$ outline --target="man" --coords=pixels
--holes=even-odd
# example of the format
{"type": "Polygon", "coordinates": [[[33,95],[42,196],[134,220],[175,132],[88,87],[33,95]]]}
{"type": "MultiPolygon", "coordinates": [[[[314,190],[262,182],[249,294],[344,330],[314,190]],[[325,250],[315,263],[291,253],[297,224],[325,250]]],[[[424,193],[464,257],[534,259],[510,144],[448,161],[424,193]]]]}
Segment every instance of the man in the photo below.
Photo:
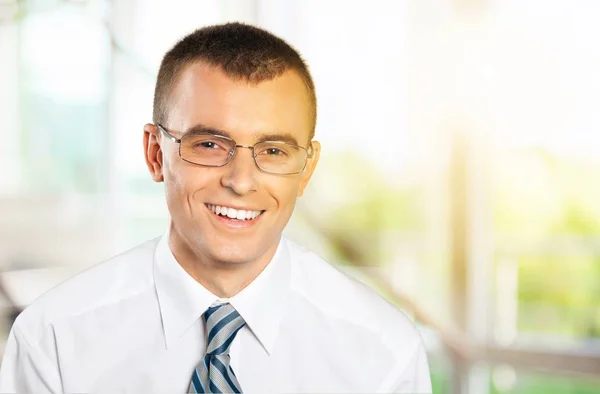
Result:
{"type": "Polygon", "coordinates": [[[119,392],[142,393],[227,392],[265,393],[292,392],[431,392],[426,355],[417,329],[404,315],[365,286],[343,274],[307,250],[281,235],[317,164],[321,147],[313,138],[316,119],[316,101],[313,82],[305,64],[296,51],[280,39],[260,29],[236,22],[197,30],[180,41],[164,57],[158,74],[154,103],[154,123],[144,125],[144,150],[146,163],[154,181],[163,182],[171,220],[167,233],[82,273],[40,297],[17,318],[10,334],[0,372],[0,392],[119,392]]]}

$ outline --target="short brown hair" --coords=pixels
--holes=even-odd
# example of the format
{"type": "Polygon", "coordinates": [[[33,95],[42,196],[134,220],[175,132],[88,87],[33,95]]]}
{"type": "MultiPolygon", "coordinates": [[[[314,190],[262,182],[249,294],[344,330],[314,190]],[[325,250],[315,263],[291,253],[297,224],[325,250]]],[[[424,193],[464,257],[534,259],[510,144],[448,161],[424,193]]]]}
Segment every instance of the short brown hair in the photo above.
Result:
{"type": "Polygon", "coordinates": [[[296,71],[305,84],[310,97],[313,120],[310,138],[313,139],[316,122],[316,95],[313,81],[307,66],[297,51],[283,40],[262,29],[238,22],[204,27],[196,30],[182,39],[170,50],[163,57],[158,73],[154,96],[153,120],[155,124],[166,124],[169,108],[169,97],[179,75],[187,65],[201,60],[212,66],[220,67],[228,76],[237,79],[242,79],[252,83],[258,83],[276,78],[288,70],[296,71]]]}

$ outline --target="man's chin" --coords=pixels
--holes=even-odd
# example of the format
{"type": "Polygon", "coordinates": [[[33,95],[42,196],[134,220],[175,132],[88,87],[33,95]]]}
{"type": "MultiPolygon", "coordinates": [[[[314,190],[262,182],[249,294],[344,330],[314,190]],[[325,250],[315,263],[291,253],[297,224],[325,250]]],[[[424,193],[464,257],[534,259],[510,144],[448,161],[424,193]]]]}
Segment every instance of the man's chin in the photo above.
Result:
{"type": "Polygon", "coordinates": [[[257,245],[257,243],[249,239],[244,239],[237,242],[231,241],[224,242],[220,245],[211,245],[209,254],[216,263],[220,263],[224,265],[241,266],[255,262],[267,258],[269,261],[266,261],[265,264],[270,261],[271,257],[269,252],[277,247],[277,245],[257,245]]]}
{"type": "Polygon", "coordinates": [[[246,253],[227,251],[215,251],[212,253],[212,257],[215,263],[222,265],[224,267],[229,267],[234,268],[244,266],[258,260],[260,257],[255,255],[254,253],[246,253]]]}

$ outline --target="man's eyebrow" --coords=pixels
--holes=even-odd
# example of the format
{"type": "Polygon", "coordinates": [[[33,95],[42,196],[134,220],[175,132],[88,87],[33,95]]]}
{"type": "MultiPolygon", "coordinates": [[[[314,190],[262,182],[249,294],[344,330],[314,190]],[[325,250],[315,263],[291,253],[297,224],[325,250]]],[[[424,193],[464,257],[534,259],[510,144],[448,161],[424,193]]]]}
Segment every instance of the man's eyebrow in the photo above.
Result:
{"type": "Polygon", "coordinates": [[[210,134],[226,137],[232,139],[231,135],[229,132],[212,127],[201,124],[198,124],[186,130],[183,135],[185,136],[187,135],[210,134]]]}
{"type": "Polygon", "coordinates": [[[298,145],[297,139],[292,135],[288,133],[275,133],[271,134],[260,134],[256,142],[275,141],[279,141],[287,143],[294,145],[298,145]]]}
{"type": "MultiPolygon", "coordinates": [[[[255,143],[263,142],[268,141],[279,141],[295,145],[298,145],[298,141],[292,134],[288,133],[280,133],[258,134],[258,133],[254,135],[255,143]]],[[[211,134],[226,137],[232,139],[231,133],[227,132],[227,131],[208,126],[202,124],[198,124],[190,128],[184,132],[184,135],[211,134]]]]}

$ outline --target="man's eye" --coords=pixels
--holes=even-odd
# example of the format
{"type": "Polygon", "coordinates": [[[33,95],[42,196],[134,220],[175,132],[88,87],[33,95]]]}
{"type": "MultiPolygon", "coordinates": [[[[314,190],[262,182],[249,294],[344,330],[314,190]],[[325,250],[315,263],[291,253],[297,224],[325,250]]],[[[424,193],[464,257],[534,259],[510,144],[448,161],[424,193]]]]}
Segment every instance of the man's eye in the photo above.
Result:
{"type": "Polygon", "coordinates": [[[218,148],[218,146],[215,142],[208,141],[206,142],[199,143],[202,147],[211,149],[214,148],[218,148]]]}
{"type": "Polygon", "coordinates": [[[193,144],[193,148],[196,149],[218,149],[222,147],[216,142],[212,141],[197,141],[197,142],[193,144]]]}
{"type": "Polygon", "coordinates": [[[265,150],[265,151],[267,155],[283,155],[286,153],[280,149],[276,148],[269,148],[265,150]]]}
{"type": "Polygon", "coordinates": [[[284,159],[288,158],[294,154],[286,146],[272,145],[266,145],[268,146],[263,146],[257,149],[257,155],[272,159],[284,159]]]}

